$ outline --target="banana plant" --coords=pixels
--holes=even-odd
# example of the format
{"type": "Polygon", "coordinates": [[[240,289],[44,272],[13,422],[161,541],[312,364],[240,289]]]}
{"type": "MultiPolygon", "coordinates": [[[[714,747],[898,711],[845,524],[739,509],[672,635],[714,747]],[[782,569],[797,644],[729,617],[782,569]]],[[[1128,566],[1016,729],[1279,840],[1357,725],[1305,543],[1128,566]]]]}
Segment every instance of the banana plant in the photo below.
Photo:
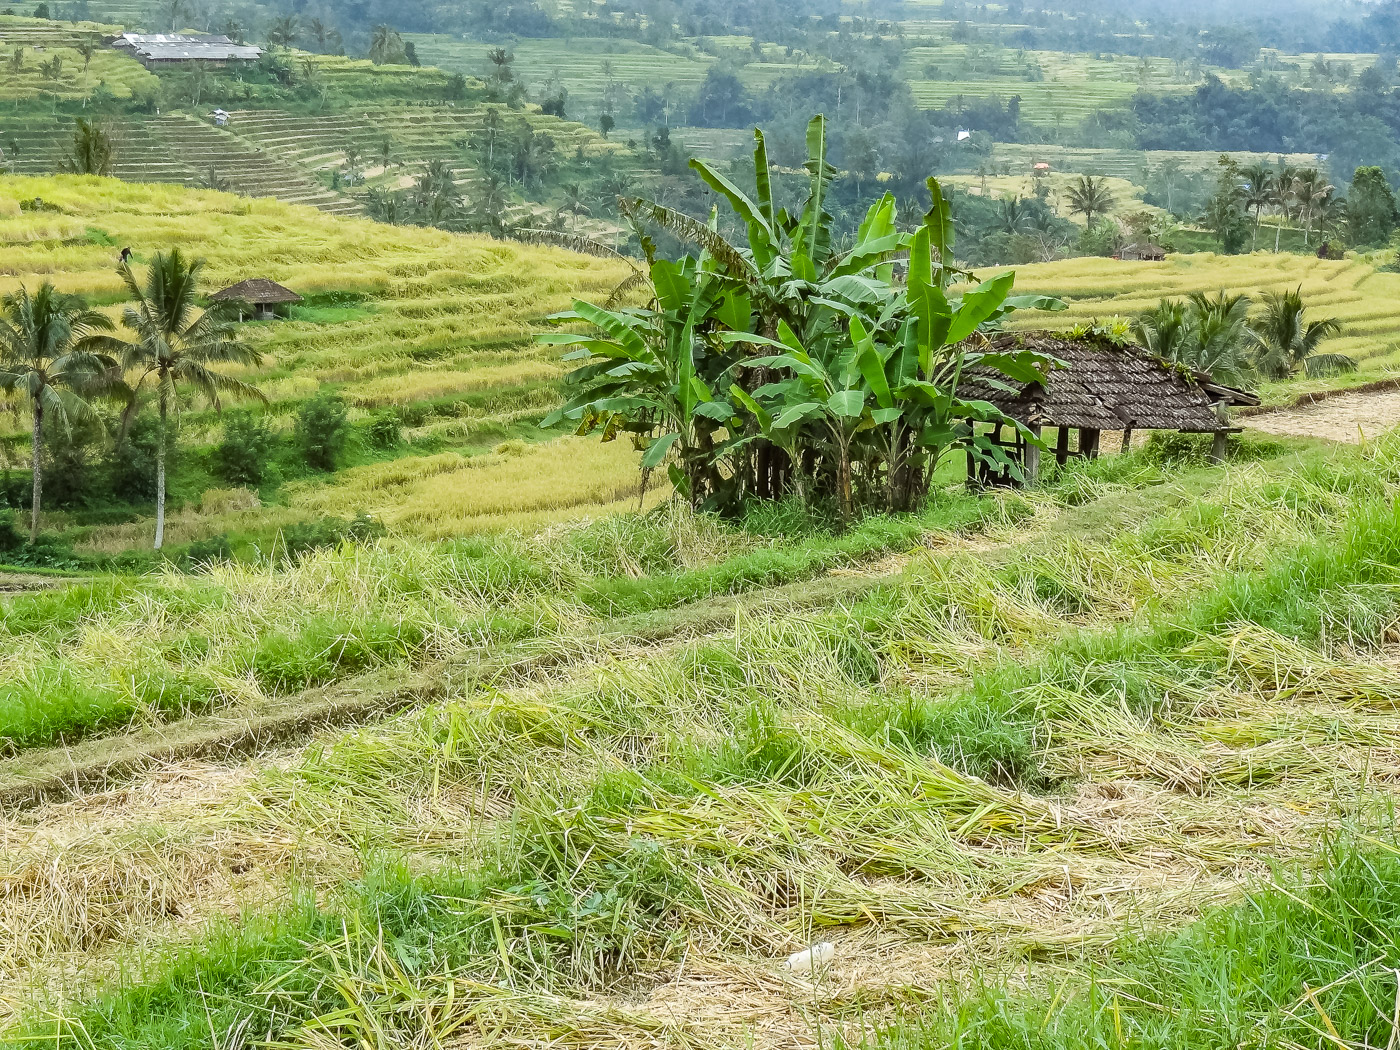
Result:
{"type": "MultiPolygon", "coordinates": [[[[782,446],[793,447],[795,439],[785,435],[807,424],[819,427],[836,456],[836,482],[841,518],[848,523],[854,515],[852,468],[852,445],[858,432],[891,421],[899,409],[872,409],[867,405],[869,390],[854,346],[831,356],[811,353],[785,321],[781,321],[776,340],[752,333],[736,332],[721,336],[726,343],[769,347],[783,351],[750,362],[754,366],[784,370],[789,377],[756,390],[753,400],[771,400],[776,407],[768,415],[768,436],[782,446]]],[[[851,327],[856,330],[862,322],[855,318],[851,327]]]]}
{"type": "Polygon", "coordinates": [[[553,426],[564,420],[577,421],[580,435],[601,429],[605,440],[612,440],[620,432],[632,432],[645,449],[641,466],[646,471],[661,465],[674,450],[682,465],[672,470],[672,479],[683,492],[692,487],[690,482],[703,474],[703,461],[714,446],[714,431],[734,416],[734,407],[714,394],[711,379],[726,372],[730,363],[713,360],[715,344],[704,336],[708,328],[748,327],[751,303],[741,286],[704,268],[704,259],[685,258],[679,262],[659,259],[649,269],[655,298],[647,309],[607,309],[576,300],[573,309],[550,318],[556,323],[584,322],[597,332],[545,334],[540,342],[571,348],[563,360],[584,363],[569,376],[580,393],[546,417],[541,426],[553,426]]]}

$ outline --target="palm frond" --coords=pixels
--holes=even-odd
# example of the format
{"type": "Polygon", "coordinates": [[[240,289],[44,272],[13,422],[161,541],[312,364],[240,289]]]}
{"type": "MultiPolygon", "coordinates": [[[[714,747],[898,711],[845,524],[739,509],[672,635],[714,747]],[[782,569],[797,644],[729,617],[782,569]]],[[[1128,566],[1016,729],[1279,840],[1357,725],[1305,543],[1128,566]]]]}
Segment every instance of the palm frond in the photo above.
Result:
{"type": "Polygon", "coordinates": [[[749,282],[757,281],[759,276],[750,259],[715,230],[689,216],[668,207],[638,198],[621,198],[618,206],[627,217],[651,222],[667,230],[683,240],[701,247],[717,260],[735,278],[749,282]]]}
{"type": "Polygon", "coordinates": [[[613,310],[619,307],[632,292],[651,288],[651,281],[649,275],[644,271],[637,269],[615,287],[603,307],[608,310],[613,310]]]}

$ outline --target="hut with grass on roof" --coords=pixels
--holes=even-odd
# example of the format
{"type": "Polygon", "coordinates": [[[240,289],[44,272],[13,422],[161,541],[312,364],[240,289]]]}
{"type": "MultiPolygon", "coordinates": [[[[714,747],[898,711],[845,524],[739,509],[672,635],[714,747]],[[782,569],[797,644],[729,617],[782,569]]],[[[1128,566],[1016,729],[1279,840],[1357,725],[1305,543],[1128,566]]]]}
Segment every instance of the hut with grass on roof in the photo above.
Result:
{"type": "MultiPolygon", "coordinates": [[[[1054,458],[1062,466],[1072,457],[1096,458],[1104,432],[1122,432],[1125,452],[1136,430],[1167,430],[1214,435],[1211,457],[1217,463],[1226,455],[1228,435],[1239,431],[1230,425],[1228,408],[1260,404],[1255,395],[1214,382],[1210,376],[1158,359],[1141,348],[1100,333],[1072,336],[1052,332],[998,333],[985,348],[991,352],[1013,352],[1030,348],[1049,360],[1038,382],[1022,383],[973,368],[959,389],[959,397],[987,401],[1037,435],[1055,430],[1054,458]]],[[[1039,477],[1041,449],[1018,434],[1004,438],[1004,427],[992,438],[1005,449],[1028,483],[1039,477]]],[[[987,485],[1015,484],[1015,474],[969,458],[969,482],[987,485]]]]}
{"type": "Polygon", "coordinates": [[[239,319],[272,320],[284,315],[288,306],[302,301],[302,297],[281,285],[263,277],[246,280],[217,292],[210,297],[212,302],[231,302],[238,305],[239,319]]]}

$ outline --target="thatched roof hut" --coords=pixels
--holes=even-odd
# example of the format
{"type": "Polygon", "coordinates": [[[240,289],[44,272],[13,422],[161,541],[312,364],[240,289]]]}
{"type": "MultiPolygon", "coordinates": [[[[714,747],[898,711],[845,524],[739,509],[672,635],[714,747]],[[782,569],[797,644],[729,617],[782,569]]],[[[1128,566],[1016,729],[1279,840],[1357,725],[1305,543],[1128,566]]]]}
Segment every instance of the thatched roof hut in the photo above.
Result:
{"type": "Polygon", "coordinates": [[[303,301],[300,295],[268,279],[256,278],[246,280],[222,290],[210,296],[211,301],[217,302],[230,301],[240,304],[240,319],[242,315],[241,307],[247,305],[255,319],[268,320],[277,317],[277,307],[303,301]]]}
{"type": "Polygon", "coordinates": [[[1114,258],[1125,261],[1164,261],[1167,254],[1166,250],[1159,245],[1149,242],[1141,242],[1128,245],[1114,254],[1114,258]]]}
{"type": "MultiPolygon", "coordinates": [[[[1216,455],[1223,455],[1225,435],[1232,432],[1226,409],[1233,406],[1259,404],[1257,396],[1216,383],[1208,376],[1159,360],[1138,346],[1121,345],[1104,336],[1094,335],[1073,338],[1050,332],[1002,333],[991,338],[988,350],[1006,352],[1028,349],[1063,363],[1046,369],[1042,381],[1022,384],[993,373],[972,370],[959,392],[962,397],[987,401],[1034,431],[1052,427],[1060,431],[1056,459],[1063,464],[1071,454],[1096,456],[1102,431],[1124,431],[1125,445],[1134,430],[1170,430],[1217,435],[1216,455]],[[1070,431],[1078,431],[1078,448],[1070,452],[1070,431]]],[[[1023,455],[1029,453],[1028,468],[1040,450],[1020,446],[1023,455]]]]}

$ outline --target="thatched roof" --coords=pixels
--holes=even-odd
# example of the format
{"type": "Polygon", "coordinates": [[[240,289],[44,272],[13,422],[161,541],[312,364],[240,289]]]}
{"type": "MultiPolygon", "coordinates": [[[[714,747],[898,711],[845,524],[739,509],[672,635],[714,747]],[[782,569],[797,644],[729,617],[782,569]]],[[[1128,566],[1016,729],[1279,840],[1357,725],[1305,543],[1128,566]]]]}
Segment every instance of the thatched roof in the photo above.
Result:
{"type": "Polygon", "coordinates": [[[261,305],[301,302],[302,296],[268,279],[256,278],[241,282],[210,296],[211,301],[233,301],[261,305]]]}
{"type": "Polygon", "coordinates": [[[972,371],[959,391],[960,396],[988,401],[1025,425],[1107,430],[1164,429],[1212,433],[1229,427],[1217,405],[1258,403],[1252,396],[1211,382],[1210,377],[1186,371],[1157,359],[1135,345],[1120,346],[1105,337],[1093,336],[1071,339],[1053,332],[1006,333],[992,337],[990,350],[1011,351],[1027,348],[1063,362],[1065,367],[1051,367],[1042,382],[1022,385],[988,372],[972,371]],[[997,389],[989,380],[1002,380],[1011,390],[997,389]]]}

